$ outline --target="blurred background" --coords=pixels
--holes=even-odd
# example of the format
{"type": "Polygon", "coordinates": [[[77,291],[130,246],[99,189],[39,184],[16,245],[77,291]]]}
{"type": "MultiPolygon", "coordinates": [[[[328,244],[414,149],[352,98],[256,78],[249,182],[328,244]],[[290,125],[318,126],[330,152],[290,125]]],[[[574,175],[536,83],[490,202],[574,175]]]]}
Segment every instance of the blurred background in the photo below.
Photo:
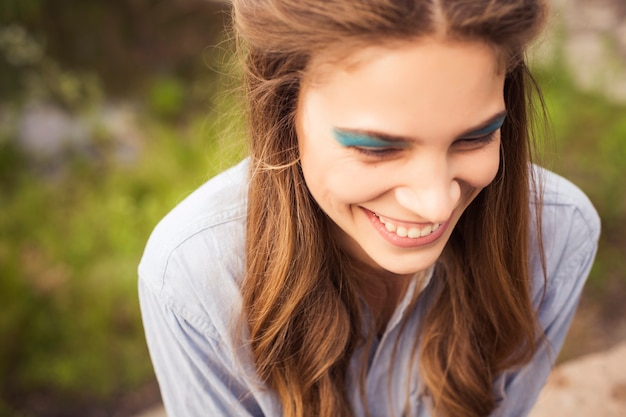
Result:
{"type": "MultiPolygon", "coordinates": [[[[238,74],[232,60],[233,46],[223,26],[229,22],[228,3],[198,0],[55,0],[1,0],[0,5],[0,416],[45,417],[131,416],[160,401],[143,334],[136,292],[136,267],[151,229],[170,209],[204,181],[245,156],[236,87],[238,74]]],[[[560,361],[608,348],[626,339],[626,127],[626,4],[621,0],[553,0],[555,12],[549,30],[532,51],[532,64],[546,99],[553,128],[543,155],[544,165],[575,181],[590,197],[602,216],[603,228],[599,253],[560,361]]]]}

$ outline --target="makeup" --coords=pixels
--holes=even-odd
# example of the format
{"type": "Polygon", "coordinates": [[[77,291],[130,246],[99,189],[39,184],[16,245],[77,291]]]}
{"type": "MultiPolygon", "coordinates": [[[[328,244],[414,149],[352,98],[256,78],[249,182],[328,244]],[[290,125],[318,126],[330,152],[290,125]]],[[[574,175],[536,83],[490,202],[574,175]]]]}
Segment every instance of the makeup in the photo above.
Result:
{"type": "Polygon", "coordinates": [[[334,128],[333,133],[335,140],[343,146],[348,147],[384,148],[388,147],[401,148],[406,146],[405,143],[394,141],[388,141],[377,137],[362,133],[352,132],[334,128]]]}
{"type": "Polygon", "coordinates": [[[490,123],[486,126],[476,131],[470,132],[463,137],[478,137],[490,134],[501,128],[506,118],[506,115],[502,115],[490,123]]]}

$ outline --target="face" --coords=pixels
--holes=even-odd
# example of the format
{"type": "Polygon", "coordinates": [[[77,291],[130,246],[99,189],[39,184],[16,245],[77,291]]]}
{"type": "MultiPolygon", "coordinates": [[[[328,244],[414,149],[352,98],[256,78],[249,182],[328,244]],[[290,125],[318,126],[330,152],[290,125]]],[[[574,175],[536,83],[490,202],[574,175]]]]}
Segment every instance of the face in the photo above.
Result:
{"type": "Polygon", "coordinates": [[[462,213],[483,188],[493,181],[499,166],[500,128],[506,114],[503,94],[504,74],[499,70],[498,59],[493,49],[481,43],[450,43],[427,39],[389,48],[375,47],[359,50],[350,60],[354,65],[328,64],[314,66],[302,86],[296,116],[296,124],[303,175],[310,192],[321,208],[337,226],[337,238],[347,252],[376,269],[402,275],[414,274],[431,266],[440,255],[462,213]]]}

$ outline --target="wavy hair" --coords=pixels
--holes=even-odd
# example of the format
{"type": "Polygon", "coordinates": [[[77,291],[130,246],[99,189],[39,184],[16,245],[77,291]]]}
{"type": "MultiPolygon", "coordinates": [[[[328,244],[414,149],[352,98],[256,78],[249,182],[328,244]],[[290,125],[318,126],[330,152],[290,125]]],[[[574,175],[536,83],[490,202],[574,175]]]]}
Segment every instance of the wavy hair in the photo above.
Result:
{"type": "Polygon", "coordinates": [[[547,6],[540,0],[233,0],[234,27],[244,59],[244,81],[247,97],[251,160],[246,245],[246,275],[242,285],[243,303],[242,319],[249,331],[250,343],[258,375],[280,397],[285,417],[324,416],[352,416],[345,385],[348,360],[363,340],[361,297],[354,275],[361,266],[347,256],[333,239],[331,222],[310,195],[298,163],[298,145],[295,128],[295,115],[301,83],[315,58],[330,51],[344,51],[361,46],[411,40],[434,35],[443,39],[481,41],[496,48],[506,66],[504,95],[508,116],[502,128],[501,163],[496,179],[479,194],[460,219],[436,267],[438,290],[420,326],[420,336],[412,351],[436,415],[450,417],[475,417],[488,415],[496,406],[493,390],[493,379],[504,370],[529,362],[541,336],[529,294],[529,227],[531,223],[529,183],[533,184],[529,168],[533,146],[531,131],[533,91],[538,91],[525,64],[524,51],[543,26],[547,6]]]}

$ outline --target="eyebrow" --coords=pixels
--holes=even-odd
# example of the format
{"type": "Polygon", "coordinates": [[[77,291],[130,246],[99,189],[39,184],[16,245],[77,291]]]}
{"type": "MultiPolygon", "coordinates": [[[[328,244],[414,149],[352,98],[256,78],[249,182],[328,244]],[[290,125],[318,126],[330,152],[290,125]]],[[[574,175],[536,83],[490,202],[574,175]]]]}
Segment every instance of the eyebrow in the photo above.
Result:
{"type": "MultiPolygon", "coordinates": [[[[475,126],[468,129],[456,137],[461,138],[471,136],[478,136],[487,134],[500,128],[508,113],[506,110],[501,111],[475,126]]],[[[369,137],[378,140],[386,142],[395,143],[418,141],[419,142],[418,138],[414,137],[395,135],[368,129],[335,128],[336,131],[354,135],[360,135],[369,137]]]]}

